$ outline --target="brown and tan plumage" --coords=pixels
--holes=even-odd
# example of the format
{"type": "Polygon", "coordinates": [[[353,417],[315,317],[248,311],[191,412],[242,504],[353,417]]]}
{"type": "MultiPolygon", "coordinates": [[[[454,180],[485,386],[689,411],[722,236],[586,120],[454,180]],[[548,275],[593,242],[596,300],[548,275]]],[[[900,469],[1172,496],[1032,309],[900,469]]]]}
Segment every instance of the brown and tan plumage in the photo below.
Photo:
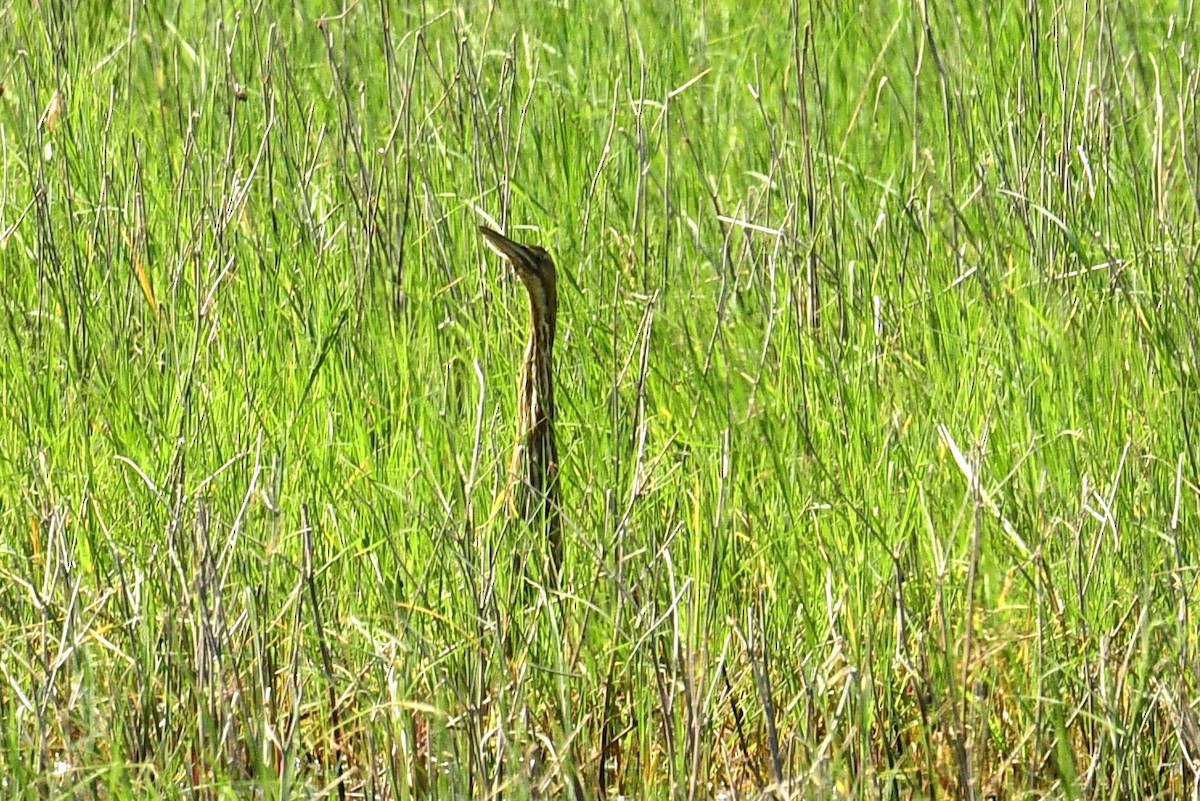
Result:
{"type": "Polygon", "coordinates": [[[557,277],[555,265],[545,249],[536,245],[520,244],[485,226],[479,228],[487,245],[512,265],[527,291],[530,307],[530,334],[519,376],[517,438],[510,466],[509,502],[513,513],[525,519],[546,535],[555,572],[561,570],[562,554],[561,514],[558,481],[558,457],[554,433],[555,409],[553,378],[553,349],[556,327],[557,305],[557,277]]]}

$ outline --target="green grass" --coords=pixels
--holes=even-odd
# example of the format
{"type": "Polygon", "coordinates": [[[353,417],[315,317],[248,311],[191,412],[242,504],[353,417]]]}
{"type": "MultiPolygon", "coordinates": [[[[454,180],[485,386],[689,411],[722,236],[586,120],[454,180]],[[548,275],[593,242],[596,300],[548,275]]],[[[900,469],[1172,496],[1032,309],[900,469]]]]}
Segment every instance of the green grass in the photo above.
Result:
{"type": "Polygon", "coordinates": [[[390,5],[255,4],[11,3],[0,7],[0,264],[0,784],[8,797],[617,797],[636,798],[1185,797],[1200,784],[1197,440],[1200,29],[1188,4],[927,4],[813,5],[630,3],[397,8],[390,5]],[[515,428],[515,376],[525,334],[525,297],[474,230],[487,216],[554,253],[562,276],[557,372],[567,558],[561,593],[542,580],[543,544],[498,505],[515,428]]]}

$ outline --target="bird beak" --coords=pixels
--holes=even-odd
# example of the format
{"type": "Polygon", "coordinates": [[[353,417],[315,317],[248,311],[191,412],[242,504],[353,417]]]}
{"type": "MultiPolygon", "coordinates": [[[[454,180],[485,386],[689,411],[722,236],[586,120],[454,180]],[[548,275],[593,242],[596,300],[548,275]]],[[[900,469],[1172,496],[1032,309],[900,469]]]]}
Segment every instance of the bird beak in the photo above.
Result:
{"type": "Polygon", "coordinates": [[[524,245],[520,244],[485,226],[478,226],[487,246],[499,255],[507,260],[520,272],[537,275],[537,264],[535,256],[532,250],[524,245]]]}

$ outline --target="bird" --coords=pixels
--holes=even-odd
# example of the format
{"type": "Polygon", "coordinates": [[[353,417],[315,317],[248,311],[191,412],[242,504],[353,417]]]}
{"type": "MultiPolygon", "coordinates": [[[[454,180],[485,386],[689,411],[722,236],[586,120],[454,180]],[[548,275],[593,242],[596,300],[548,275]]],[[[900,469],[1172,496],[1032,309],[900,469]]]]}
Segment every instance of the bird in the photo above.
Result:
{"type": "Polygon", "coordinates": [[[554,430],[556,414],[554,395],[553,356],[557,316],[557,270],[553,260],[544,247],[519,243],[482,224],[479,229],[487,246],[511,265],[527,291],[530,311],[529,336],[519,374],[517,401],[517,436],[509,469],[508,500],[510,512],[524,519],[547,539],[555,578],[562,568],[562,529],[559,487],[559,463],[554,430]]]}

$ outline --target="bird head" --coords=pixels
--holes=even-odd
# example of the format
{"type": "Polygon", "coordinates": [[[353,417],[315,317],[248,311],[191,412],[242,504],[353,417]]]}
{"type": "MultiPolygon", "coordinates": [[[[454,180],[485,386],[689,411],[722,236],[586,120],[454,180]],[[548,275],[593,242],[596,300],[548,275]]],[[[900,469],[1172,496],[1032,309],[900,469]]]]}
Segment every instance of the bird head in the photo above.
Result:
{"type": "Polygon", "coordinates": [[[541,246],[518,243],[485,226],[480,226],[479,229],[488,247],[508,261],[531,293],[536,289],[549,294],[556,289],[556,268],[548,252],[541,246]]]}

